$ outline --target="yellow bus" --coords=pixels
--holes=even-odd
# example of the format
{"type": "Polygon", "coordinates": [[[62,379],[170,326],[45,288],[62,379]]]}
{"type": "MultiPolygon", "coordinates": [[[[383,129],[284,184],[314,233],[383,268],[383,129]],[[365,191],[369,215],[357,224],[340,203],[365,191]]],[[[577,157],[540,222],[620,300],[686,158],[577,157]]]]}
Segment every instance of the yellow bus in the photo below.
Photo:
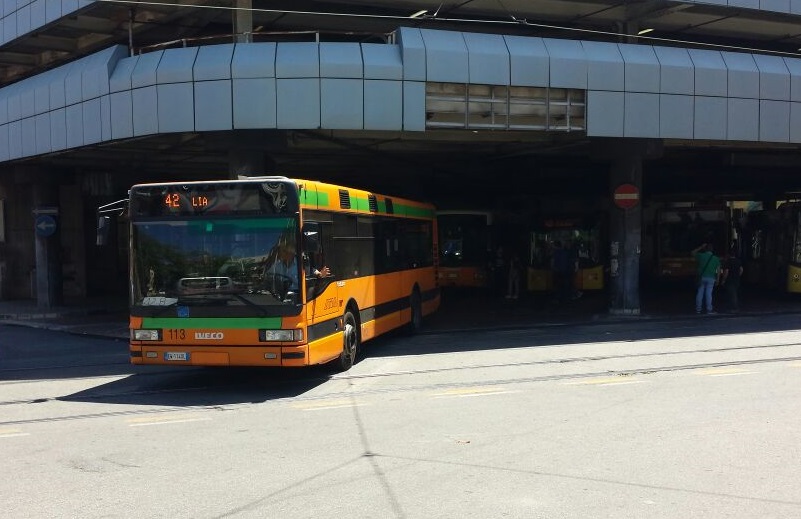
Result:
{"type": "Polygon", "coordinates": [[[603,246],[606,236],[604,223],[606,219],[606,215],[595,214],[584,216],[559,216],[541,219],[529,236],[529,263],[527,271],[527,287],[529,291],[538,292],[555,290],[551,264],[553,247],[557,241],[571,250],[578,264],[578,268],[574,276],[573,285],[576,291],[599,291],[605,289],[605,275],[604,270],[607,263],[603,246]]]}
{"type": "MultiPolygon", "coordinates": [[[[432,205],[314,181],[274,177],[253,177],[239,180],[147,184],[133,185],[126,200],[130,237],[130,354],[132,363],[207,366],[304,366],[333,362],[339,370],[352,367],[363,342],[402,326],[418,332],[424,317],[436,311],[441,300],[437,280],[437,237],[435,209],[432,205]]],[[[100,210],[98,242],[109,223],[111,203],[100,210]]]]}
{"type": "Polygon", "coordinates": [[[680,278],[693,279],[697,273],[698,265],[691,251],[703,243],[711,244],[715,253],[721,257],[727,253],[732,239],[732,217],[730,208],[724,203],[708,205],[693,204],[686,206],[660,208],[656,214],[655,229],[656,273],[657,279],[672,280],[680,278]]]}
{"type": "Polygon", "coordinates": [[[439,210],[437,214],[437,223],[439,234],[440,253],[439,272],[440,286],[445,287],[486,288],[490,285],[488,274],[488,264],[492,245],[491,241],[492,213],[487,211],[471,210],[439,210]]]}
{"type": "Polygon", "coordinates": [[[741,223],[740,258],[744,267],[743,281],[751,286],[791,293],[801,293],[801,204],[797,201],[779,202],[778,208],[753,211],[747,212],[741,223]]]}

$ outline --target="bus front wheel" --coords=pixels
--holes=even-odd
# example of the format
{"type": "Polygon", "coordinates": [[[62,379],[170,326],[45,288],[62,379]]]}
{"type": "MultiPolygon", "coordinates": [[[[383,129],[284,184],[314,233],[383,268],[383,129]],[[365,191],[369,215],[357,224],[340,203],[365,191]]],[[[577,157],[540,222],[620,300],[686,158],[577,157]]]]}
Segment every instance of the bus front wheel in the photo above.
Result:
{"type": "Polygon", "coordinates": [[[343,320],[343,349],[337,362],[337,368],[342,371],[347,371],[354,365],[359,348],[359,332],[355,316],[351,311],[347,311],[344,315],[343,320]]]}

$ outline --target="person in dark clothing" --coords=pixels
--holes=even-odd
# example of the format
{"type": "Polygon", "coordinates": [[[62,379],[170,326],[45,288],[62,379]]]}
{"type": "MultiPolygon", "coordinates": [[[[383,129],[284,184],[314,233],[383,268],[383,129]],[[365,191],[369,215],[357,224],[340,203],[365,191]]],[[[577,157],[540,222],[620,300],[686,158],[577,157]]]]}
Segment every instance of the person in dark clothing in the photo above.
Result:
{"type": "Polygon", "coordinates": [[[740,282],[743,271],[742,262],[738,257],[735,250],[731,250],[723,262],[721,282],[725,293],[729,310],[733,312],[739,311],[739,294],[740,282]]]}
{"type": "Polygon", "coordinates": [[[493,278],[493,293],[497,295],[502,295],[507,288],[508,269],[506,255],[502,246],[498,246],[496,250],[490,266],[492,270],[493,278]]]}
{"type": "Polygon", "coordinates": [[[571,300],[573,293],[573,280],[577,267],[577,260],[571,253],[571,249],[563,246],[559,240],[553,242],[554,247],[552,259],[552,269],[553,281],[557,302],[565,302],[571,300]]]}

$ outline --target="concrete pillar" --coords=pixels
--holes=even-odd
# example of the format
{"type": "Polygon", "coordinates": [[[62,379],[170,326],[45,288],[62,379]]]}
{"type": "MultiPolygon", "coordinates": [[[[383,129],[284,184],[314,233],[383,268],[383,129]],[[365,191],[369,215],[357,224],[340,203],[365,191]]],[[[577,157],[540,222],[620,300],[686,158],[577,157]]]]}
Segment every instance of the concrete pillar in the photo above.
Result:
{"type": "Polygon", "coordinates": [[[252,8],[252,0],[234,0],[233,25],[234,43],[247,43],[252,42],[253,21],[252,8]]]}
{"type": "Polygon", "coordinates": [[[610,213],[610,313],[621,315],[640,315],[639,283],[642,225],[642,206],[639,198],[629,207],[619,207],[632,204],[633,195],[627,194],[616,199],[614,193],[623,185],[636,186],[638,195],[642,192],[642,157],[638,155],[623,155],[613,159],[610,170],[610,191],[613,197],[610,213]]]}
{"type": "Polygon", "coordinates": [[[33,201],[32,228],[35,238],[35,292],[38,309],[50,309],[63,303],[63,277],[61,259],[61,221],[59,213],[59,188],[57,182],[43,174],[37,176],[37,180],[33,187],[33,201]]]}

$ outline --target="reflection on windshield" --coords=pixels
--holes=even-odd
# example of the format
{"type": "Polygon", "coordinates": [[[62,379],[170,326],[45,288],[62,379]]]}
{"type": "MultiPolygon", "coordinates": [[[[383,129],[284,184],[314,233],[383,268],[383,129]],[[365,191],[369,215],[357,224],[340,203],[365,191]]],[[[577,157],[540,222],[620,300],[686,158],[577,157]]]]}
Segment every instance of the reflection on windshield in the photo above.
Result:
{"type": "Polygon", "coordinates": [[[133,252],[132,305],[167,307],[177,305],[187,306],[212,305],[237,306],[254,306],[298,304],[300,292],[296,246],[297,220],[293,218],[261,218],[180,220],[133,222],[133,252]]]}

